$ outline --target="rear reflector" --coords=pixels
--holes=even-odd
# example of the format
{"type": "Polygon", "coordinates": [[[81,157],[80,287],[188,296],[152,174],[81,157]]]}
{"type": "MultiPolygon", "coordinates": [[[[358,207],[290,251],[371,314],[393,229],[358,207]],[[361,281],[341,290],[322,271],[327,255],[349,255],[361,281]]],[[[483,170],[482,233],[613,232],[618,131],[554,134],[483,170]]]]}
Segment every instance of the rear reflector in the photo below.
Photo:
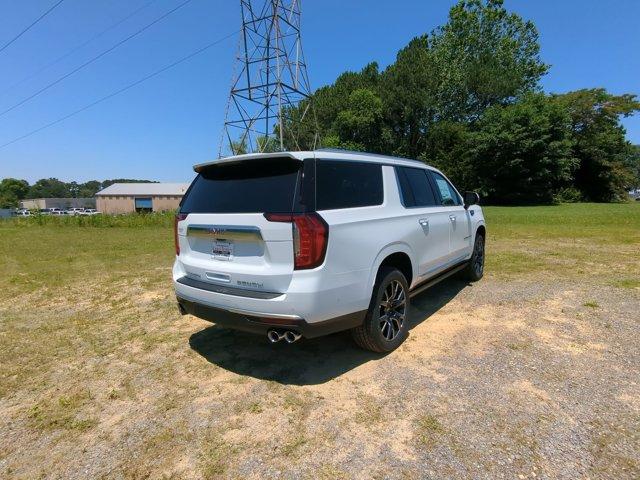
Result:
{"type": "Polygon", "coordinates": [[[188,214],[179,213],[175,215],[174,222],[174,239],[176,256],[180,256],[180,250],[178,232],[178,223],[183,220],[186,219],[188,214]]]}
{"type": "Polygon", "coordinates": [[[328,240],[328,235],[329,231],[328,226],[319,214],[314,212],[303,214],[285,214],[265,213],[264,215],[267,220],[275,222],[287,222],[293,224],[294,262],[294,269],[298,270],[315,268],[323,263],[325,257],[328,240]]]}

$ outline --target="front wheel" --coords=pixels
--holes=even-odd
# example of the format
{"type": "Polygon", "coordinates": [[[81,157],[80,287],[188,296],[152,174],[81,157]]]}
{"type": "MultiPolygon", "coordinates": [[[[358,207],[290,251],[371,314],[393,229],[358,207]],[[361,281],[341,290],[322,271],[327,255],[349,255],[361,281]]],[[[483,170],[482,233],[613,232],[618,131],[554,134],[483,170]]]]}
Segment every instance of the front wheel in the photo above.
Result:
{"type": "Polygon", "coordinates": [[[485,254],[485,236],[478,232],[475,239],[473,253],[468,265],[464,271],[464,277],[468,280],[474,282],[479,280],[483,277],[485,254]]]}
{"type": "Polygon", "coordinates": [[[356,343],[362,348],[376,352],[389,352],[397,348],[407,338],[409,327],[408,313],[410,304],[408,283],[403,274],[398,269],[385,267],[379,273],[373,291],[371,302],[365,319],[362,325],[353,329],[352,334],[356,343]]]}

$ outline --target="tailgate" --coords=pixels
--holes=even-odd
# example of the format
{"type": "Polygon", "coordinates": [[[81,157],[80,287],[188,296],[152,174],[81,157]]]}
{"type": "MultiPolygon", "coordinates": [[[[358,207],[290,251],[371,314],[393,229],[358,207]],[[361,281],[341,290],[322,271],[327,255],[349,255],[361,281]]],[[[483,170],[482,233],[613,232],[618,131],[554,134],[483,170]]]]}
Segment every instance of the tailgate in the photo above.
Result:
{"type": "Polygon", "coordinates": [[[193,279],[238,288],[269,292],[285,292],[290,284],[294,268],[293,227],[289,222],[270,222],[265,218],[264,213],[290,213],[295,209],[303,162],[290,158],[266,158],[214,165],[200,171],[182,202],[177,230],[180,249],[178,259],[187,275],[193,279]]]}
{"type": "Polygon", "coordinates": [[[268,222],[262,214],[189,214],[186,219],[180,222],[178,228],[181,252],[179,258],[187,275],[192,278],[235,287],[272,292],[285,292],[290,282],[293,271],[293,254],[292,225],[288,223],[268,222]]]}

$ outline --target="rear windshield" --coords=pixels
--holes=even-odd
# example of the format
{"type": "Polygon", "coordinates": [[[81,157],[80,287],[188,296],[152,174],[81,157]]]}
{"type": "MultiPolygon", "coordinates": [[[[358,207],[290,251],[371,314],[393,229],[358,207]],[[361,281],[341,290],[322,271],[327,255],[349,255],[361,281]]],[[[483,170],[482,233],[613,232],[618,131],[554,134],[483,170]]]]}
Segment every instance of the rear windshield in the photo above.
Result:
{"type": "Polygon", "coordinates": [[[262,159],[227,165],[218,165],[206,169],[197,176],[181,205],[181,213],[243,213],[288,212],[292,211],[297,182],[302,163],[291,159],[262,159]]]}

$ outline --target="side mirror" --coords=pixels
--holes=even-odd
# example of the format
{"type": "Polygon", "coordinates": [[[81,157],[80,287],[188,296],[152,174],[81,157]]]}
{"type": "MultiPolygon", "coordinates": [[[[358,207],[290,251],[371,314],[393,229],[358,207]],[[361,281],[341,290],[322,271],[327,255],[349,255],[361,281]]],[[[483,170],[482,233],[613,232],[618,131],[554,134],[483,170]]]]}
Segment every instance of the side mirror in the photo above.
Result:
{"type": "Polygon", "coordinates": [[[477,192],[467,191],[465,192],[464,193],[464,208],[467,209],[472,205],[479,204],[480,198],[477,192]]]}

